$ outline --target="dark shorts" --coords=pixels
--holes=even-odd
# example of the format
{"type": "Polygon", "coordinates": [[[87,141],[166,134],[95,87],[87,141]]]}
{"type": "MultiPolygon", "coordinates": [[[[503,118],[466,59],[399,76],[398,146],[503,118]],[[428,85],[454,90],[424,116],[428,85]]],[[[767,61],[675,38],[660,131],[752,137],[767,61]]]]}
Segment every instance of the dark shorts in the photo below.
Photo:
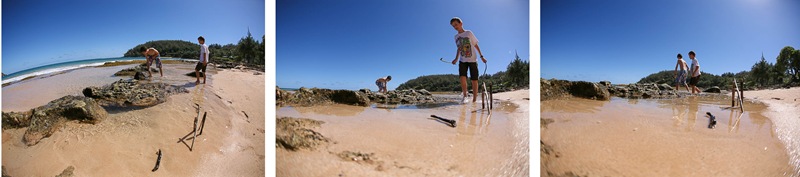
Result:
{"type": "Polygon", "coordinates": [[[477,62],[459,62],[459,76],[467,76],[467,70],[469,70],[470,78],[470,80],[478,80],[478,76],[479,72],[478,69],[477,62]]]}
{"type": "Polygon", "coordinates": [[[699,81],[699,77],[701,76],[696,76],[698,77],[691,77],[689,84],[689,85],[696,86],[699,81]]]}
{"type": "Polygon", "coordinates": [[[207,72],[206,71],[206,65],[205,65],[202,63],[198,63],[195,68],[196,71],[198,71],[202,70],[203,73],[207,72]]]}

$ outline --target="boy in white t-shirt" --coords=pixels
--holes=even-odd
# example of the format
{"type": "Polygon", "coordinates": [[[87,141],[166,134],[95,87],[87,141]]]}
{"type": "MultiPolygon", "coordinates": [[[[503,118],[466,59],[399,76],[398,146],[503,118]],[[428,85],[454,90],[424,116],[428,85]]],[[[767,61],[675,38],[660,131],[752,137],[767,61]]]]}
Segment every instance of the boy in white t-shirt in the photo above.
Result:
{"type": "Polygon", "coordinates": [[[692,94],[697,93],[697,94],[701,93],[700,89],[696,87],[696,85],[699,81],[699,79],[701,74],[700,67],[699,63],[695,57],[696,55],[694,51],[689,51],[689,56],[692,61],[690,70],[691,72],[690,77],[691,75],[689,86],[692,87],[692,94]]]}
{"type": "Polygon", "coordinates": [[[459,73],[462,90],[462,98],[461,103],[465,102],[467,95],[467,71],[470,70],[470,79],[472,82],[473,94],[473,98],[472,102],[476,102],[478,91],[478,75],[479,73],[477,63],[477,55],[473,52],[477,51],[484,63],[488,62],[483,56],[478,44],[478,40],[470,30],[464,30],[462,21],[459,17],[455,17],[450,20],[451,26],[459,33],[455,35],[455,40],[457,47],[457,53],[456,58],[452,60],[451,64],[455,65],[456,61],[460,59],[459,68],[459,73]]]}
{"type": "Polygon", "coordinates": [[[203,79],[203,84],[207,83],[206,82],[206,78],[208,77],[208,73],[206,72],[206,68],[208,60],[210,53],[207,45],[205,45],[205,41],[204,37],[200,36],[199,38],[198,36],[198,42],[201,46],[200,50],[200,55],[195,70],[197,81],[196,79],[196,84],[199,84],[199,80],[200,76],[199,72],[202,70],[203,74],[204,74],[203,79]]]}

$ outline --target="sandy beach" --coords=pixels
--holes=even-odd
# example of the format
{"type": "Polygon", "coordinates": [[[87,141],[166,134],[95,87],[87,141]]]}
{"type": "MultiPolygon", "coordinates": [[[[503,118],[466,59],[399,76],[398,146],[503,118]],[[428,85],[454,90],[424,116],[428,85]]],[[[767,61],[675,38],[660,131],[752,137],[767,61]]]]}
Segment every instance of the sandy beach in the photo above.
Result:
{"type": "Polygon", "coordinates": [[[744,92],[745,98],[759,102],[765,103],[768,107],[768,110],[765,115],[770,118],[775,125],[773,130],[778,134],[778,138],[784,143],[786,151],[789,153],[790,158],[790,162],[794,167],[794,171],[796,175],[800,174],[800,129],[797,128],[800,127],[800,87],[793,87],[795,88],[783,89],[748,91],[744,92]]]}
{"type": "Polygon", "coordinates": [[[781,128],[772,121],[772,106],[750,101],[745,102],[744,114],[737,109],[723,109],[730,105],[730,100],[711,97],[693,96],[674,99],[631,99],[613,98],[609,101],[600,101],[576,98],[541,101],[541,176],[786,176],[794,174],[795,167],[791,164],[792,160],[780,138],[782,135],[773,130],[781,128]],[[717,125],[712,129],[708,128],[710,119],[705,116],[706,111],[716,116],[717,125]]]}
{"type": "MultiPolygon", "coordinates": [[[[210,77],[207,84],[194,85],[195,78],[183,75],[193,70],[193,63],[179,64],[164,64],[164,77],[155,76],[150,82],[162,82],[186,88],[190,92],[170,96],[166,102],[147,108],[128,110],[111,110],[105,120],[97,124],[87,124],[70,121],[50,137],[33,146],[26,146],[21,138],[26,128],[2,130],[2,163],[10,176],[56,176],[69,166],[73,166],[75,176],[265,176],[264,133],[264,74],[249,70],[227,69],[215,69],[209,66],[210,77]],[[195,105],[200,105],[202,111],[208,114],[203,133],[194,142],[193,151],[188,150],[192,140],[183,143],[178,140],[192,131],[193,121],[197,115],[195,105]],[[159,169],[152,173],[157,157],[156,152],[160,149],[163,155],[159,169]]],[[[115,72],[135,65],[79,69],[46,78],[32,80],[3,87],[3,111],[22,111],[46,104],[51,100],[67,95],[80,95],[83,88],[108,84],[121,78],[110,76],[115,72]]]]}
{"type": "Polygon", "coordinates": [[[528,119],[529,90],[511,92],[495,94],[495,108],[491,115],[481,107],[480,103],[474,104],[448,105],[431,108],[383,108],[377,105],[366,107],[335,104],[331,105],[306,107],[277,107],[276,118],[288,117],[303,118],[325,122],[310,129],[331,140],[314,148],[294,150],[276,148],[276,176],[529,176],[528,119]],[[431,114],[457,121],[455,128],[429,118],[431,114]],[[352,157],[347,154],[357,154],[352,157]]]}

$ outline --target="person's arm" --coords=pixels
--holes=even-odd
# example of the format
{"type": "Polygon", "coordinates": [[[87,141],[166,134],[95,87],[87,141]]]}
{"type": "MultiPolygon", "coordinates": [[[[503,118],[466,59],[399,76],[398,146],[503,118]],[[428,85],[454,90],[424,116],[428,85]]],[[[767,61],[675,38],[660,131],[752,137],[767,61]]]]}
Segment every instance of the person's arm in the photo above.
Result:
{"type": "Polygon", "coordinates": [[[478,50],[481,60],[485,63],[488,61],[483,57],[483,56],[479,46],[477,45],[479,44],[476,44],[474,45],[477,50],[478,50]]]}
{"type": "Polygon", "coordinates": [[[676,78],[677,77],[677,73],[678,71],[677,70],[680,65],[681,65],[680,61],[677,61],[674,71],[675,70],[674,74],[676,78]]]}
{"type": "Polygon", "coordinates": [[[204,47],[203,49],[204,51],[202,53],[201,60],[203,61],[203,65],[206,66],[208,61],[208,57],[207,57],[209,50],[208,52],[208,48],[204,47]]]}
{"type": "Polygon", "coordinates": [[[460,50],[457,46],[456,55],[454,59],[453,59],[451,63],[454,65],[455,65],[457,60],[458,60],[459,50],[460,50]]]}

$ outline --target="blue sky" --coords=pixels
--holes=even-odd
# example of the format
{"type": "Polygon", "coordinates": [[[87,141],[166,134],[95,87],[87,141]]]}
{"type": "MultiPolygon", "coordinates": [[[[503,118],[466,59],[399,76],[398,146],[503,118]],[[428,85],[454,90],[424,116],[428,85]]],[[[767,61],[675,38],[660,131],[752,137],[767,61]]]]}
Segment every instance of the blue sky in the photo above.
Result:
{"type": "MultiPolygon", "coordinates": [[[[454,41],[455,30],[448,24],[451,18],[457,16],[464,20],[464,28],[473,31],[479,41],[479,45],[483,54],[488,60],[488,75],[504,70],[513,58],[515,49],[523,59],[529,60],[529,1],[511,0],[479,1],[472,0],[462,1],[449,0],[441,1],[413,0],[399,1],[346,0],[340,1],[278,0],[276,6],[276,81],[278,86],[286,88],[311,87],[338,89],[355,89],[366,88],[378,90],[374,83],[377,78],[391,75],[394,79],[388,83],[388,89],[393,89],[403,82],[423,75],[442,74],[457,74],[457,66],[442,63],[439,58],[450,61],[455,57],[456,47],[454,41]]],[[[481,62],[479,66],[482,74],[484,66],[481,62]]]]}
{"type": "Polygon", "coordinates": [[[541,2],[541,77],[571,80],[602,81],[607,79],[613,83],[633,83],[650,74],[660,71],[674,69],[677,53],[681,53],[688,62],[688,51],[695,50],[702,71],[718,75],[727,72],[749,71],[753,64],[760,60],[762,52],[767,61],[774,63],[779,51],[785,46],[800,47],[800,2],[792,0],[739,0],[735,1],[721,0],[695,1],[683,0],[667,1],[663,0],[647,1],[619,0],[605,1],[545,0],[541,2]]]}
{"type": "Polygon", "coordinates": [[[249,26],[252,35],[260,41],[265,29],[265,5],[263,0],[227,0],[223,1],[205,0],[168,1],[146,0],[139,1],[95,0],[65,1],[57,0],[2,0],[2,69],[4,73],[11,73],[26,69],[44,65],[84,59],[120,57],[130,48],[148,41],[157,40],[184,40],[196,43],[197,36],[204,35],[208,44],[220,44],[237,43],[240,38],[246,35],[249,26]]]}

